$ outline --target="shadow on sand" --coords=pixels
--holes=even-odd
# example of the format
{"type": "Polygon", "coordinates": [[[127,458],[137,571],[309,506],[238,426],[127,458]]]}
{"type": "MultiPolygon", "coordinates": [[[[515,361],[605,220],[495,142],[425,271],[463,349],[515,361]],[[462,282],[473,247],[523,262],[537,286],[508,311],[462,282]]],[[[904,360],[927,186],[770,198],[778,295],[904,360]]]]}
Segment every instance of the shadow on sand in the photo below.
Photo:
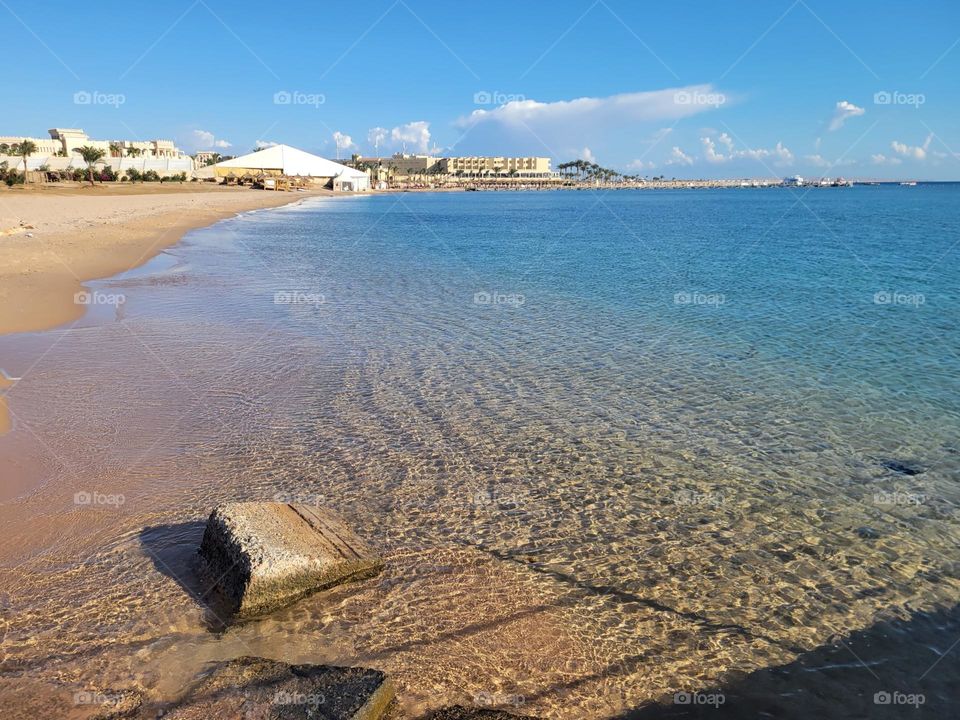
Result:
{"type": "Polygon", "coordinates": [[[141,531],[139,538],[143,550],[151,559],[156,570],[176,581],[204,610],[204,622],[209,631],[222,632],[230,623],[231,612],[212,590],[212,582],[204,578],[197,551],[200,545],[206,524],[205,520],[181,523],[159,525],[148,527],[141,531]]]}
{"type": "Polygon", "coordinates": [[[682,694],[617,715],[614,720],[658,720],[668,718],[707,718],[714,720],[745,718],[807,719],[812,718],[960,718],[960,605],[948,610],[916,614],[908,620],[885,621],[804,654],[790,664],[756,671],[721,687],[682,694]],[[722,705],[716,702],[719,693],[723,699],[722,705]]]}

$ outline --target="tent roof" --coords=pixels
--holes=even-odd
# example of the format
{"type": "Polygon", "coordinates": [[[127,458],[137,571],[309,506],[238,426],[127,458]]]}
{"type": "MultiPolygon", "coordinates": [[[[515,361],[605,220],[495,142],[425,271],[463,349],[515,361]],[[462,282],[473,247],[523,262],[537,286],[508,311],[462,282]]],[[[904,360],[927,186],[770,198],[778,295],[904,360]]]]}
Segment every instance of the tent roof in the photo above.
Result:
{"type": "Polygon", "coordinates": [[[280,170],[286,175],[298,175],[320,177],[331,177],[342,176],[349,178],[362,176],[366,178],[366,173],[286,145],[275,145],[262,150],[217,163],[216,168],[234,168],[270,170],[280,170]]]}

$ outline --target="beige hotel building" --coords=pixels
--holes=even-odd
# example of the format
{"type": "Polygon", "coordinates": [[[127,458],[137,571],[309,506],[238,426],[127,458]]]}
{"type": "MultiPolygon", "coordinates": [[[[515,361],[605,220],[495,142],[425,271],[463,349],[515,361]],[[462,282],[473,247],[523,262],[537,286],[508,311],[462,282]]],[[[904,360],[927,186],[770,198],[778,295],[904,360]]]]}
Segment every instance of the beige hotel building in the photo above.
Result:
{"type": "Polygon", "coordinates": [[[11,146],[26,140],[32,141],[38,147],[33,156],[55,156],[70,157],[75,149],[85,146],[91,146],[105,151],[107,157],[116,157],[117,153],[111,151],[111,145],[119,146],[119,153],[125,157],[130,149],[139,150],[142,157],[172,159],[181,159],[187,156],[177,148],[173,141],[167,140],[133,141],[117,141],[93,140],[81,129],[54,128],[49,130],[50,138],[39,138],[16,136],[0,136],[0,144],[11,146]]]}
{"type": "Polygon", "coordinates": [[[510,157],[488,156],[471,156],[469,157],[457,157],[441,158],[439,162],[440,172],[452,175],[460,174],[465,176],[510,175],[524,177],[550,177],[552,173],[550,168],[551,160],[545,157],[510,157]]]}

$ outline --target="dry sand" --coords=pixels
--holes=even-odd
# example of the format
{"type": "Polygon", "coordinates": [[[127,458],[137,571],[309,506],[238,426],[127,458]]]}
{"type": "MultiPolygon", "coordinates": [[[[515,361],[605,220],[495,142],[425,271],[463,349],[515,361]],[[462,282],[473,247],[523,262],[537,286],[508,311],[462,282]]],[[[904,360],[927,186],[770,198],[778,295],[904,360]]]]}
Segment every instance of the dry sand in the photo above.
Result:
{"type": "Polygon", "coordinates": [[[48,329],[74,320],[82,315],[85,307],[74,302],[74,294],[82,290],[82,282],[109,276],[135,268],[178,241],[186,231],[245,210],[282,205],[303,198],[307,193],[280,193],[194,184],[96,185],[43,186],[0,190],[0,334],[48,329]]]}

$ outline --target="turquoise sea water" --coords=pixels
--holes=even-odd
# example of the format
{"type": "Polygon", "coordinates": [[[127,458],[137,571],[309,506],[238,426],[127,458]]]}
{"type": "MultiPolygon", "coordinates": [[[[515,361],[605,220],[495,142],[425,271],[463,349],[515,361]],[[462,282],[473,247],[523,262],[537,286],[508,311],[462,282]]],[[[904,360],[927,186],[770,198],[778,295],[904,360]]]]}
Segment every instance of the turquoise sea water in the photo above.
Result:
{"type": "MultiPolygon", "coordinates": [[[[214,638],[195,616],[169,644],[155,616],[135,631],[156,638],[146,665],[189,667],[254,646],[276,657],[374,664],[397,676],[409,713],[448,702],[493,703],[548,717],[657,717],[675,710],[674,693],[727,689],[726,711],[802,717],[811,707],[834,718],[902,710],[873,703],[875,692],[926,693],[926,712],[951,714],[959,664],[944,653],[960,635],[955,609],[960,592],[960,188],[950,185],[837,189],[416,194],[310,199],[299,205],[248,214],[190,234],[162,260],[96,288],[127,296],[122,312],[97,308],[44,361],[32,399],[60,424],[50,446],[68,456],[67,443],[97,447],[77,462],[131,497],[101,558],[87,564],[88,616],[104,605],[103,577],[119,588],[109,603],[193,607],[172,584],[139,589],[157,554],[174,567],[197,541],[198,526],[176,523],[228,498],[312,500],[334,507],[387,552],[388,571],[356,592],[306,601],[279,620],[214,638]],[[111,374],[65,405],[44,398],[68,366],[111,374]]],[[[58,627],[47,607],[34,599],[35,621],[58,627]]],[[[143,682],[162,697],[168,691],[156,680],[143,682]]]]}

